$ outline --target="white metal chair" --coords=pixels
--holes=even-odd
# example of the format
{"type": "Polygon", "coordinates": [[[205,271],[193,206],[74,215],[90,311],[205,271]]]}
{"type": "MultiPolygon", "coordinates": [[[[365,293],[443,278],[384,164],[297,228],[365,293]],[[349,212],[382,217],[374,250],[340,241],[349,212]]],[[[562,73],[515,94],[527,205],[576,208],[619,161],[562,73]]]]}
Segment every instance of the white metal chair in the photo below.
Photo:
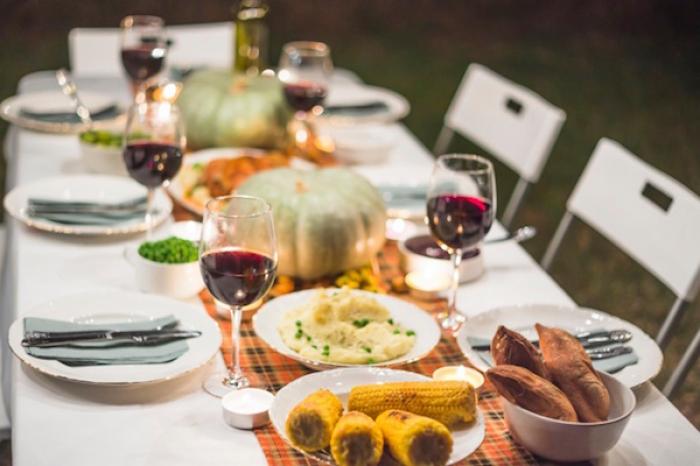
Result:
{"type": "MultiPolygon", "coordinates": [[[[656,338],[658,346],[665,347],[686,306],[698,295],[700,284],[700,198],[677,181],[644,162],[615,141],[604,138],[599,141],[567,204],[566,211],[541,261],[543,269],[549,268],[573,219],[578,218],[600,233],[630,256],[672,290],[677,297],[656,338]]],[[[681,383],[697,357],[700,344],[700,330],[664,391],[670,395],[681,383]]]]}
{"type": "MultiPolygon", "coordinates": [[[[167,34],[172,43],[168,55],[168,65],[196,67],[203,66],[222,68],[230,68],[232,64],[234,45],[234,23],[230,22],[182,25],[167,26],[167,34]]],[[[85,76],[114,76],[123,73],[119,57],[120,39],[120,30],[116,28],[75,28],[69,32],[69,53],[71,69],[74,74],[85,76]]]]}
{"type": "Polygon", "coordinates": [[[512,82],[481,65],[472,62],[467,70],[444,118],[444,123],[433,150],[435,156],[446,152],[455,132],[478,144],[508,166],[518,174],[519,180],[504,211],[502,222],[506,228],[510,226],[530,185],[537,182],[566,117],[565,112],[530,90],[512,82]]]}

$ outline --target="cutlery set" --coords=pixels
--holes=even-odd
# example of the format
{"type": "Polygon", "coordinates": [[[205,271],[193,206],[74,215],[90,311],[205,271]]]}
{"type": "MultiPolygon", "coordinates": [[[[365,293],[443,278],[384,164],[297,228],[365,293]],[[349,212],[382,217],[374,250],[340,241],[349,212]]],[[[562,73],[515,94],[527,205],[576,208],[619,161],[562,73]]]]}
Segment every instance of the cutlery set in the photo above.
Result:
{"type": "Polygon", "coordinates": [[[59,201],[46,199],[32,198],[28,200],[25,210],[27,215],[31,217],[38,217],[66,224],[109,224],[129,220],[133,218],[142,217],[146,214],[147,206],[146,196],[144,196],[116,203],[108,203],[81,201],[59,201]]]}
{"type": "MultiPolygon", "coordinates": [[[[634,348],[623,345],[632,339],[632,332],[625,330],[617,329],[615,330],[598,330],[578,333],[575,336],[581,343],[592,360],[601,360],[632,353],[634,348]]],[[[490,351],[490,342],[482,344],[471,344],[472,348],[477,351],[490,351]]],[[[535,346],[539,346],[539,342],[536,338],[528,340],[535,346]]]]}

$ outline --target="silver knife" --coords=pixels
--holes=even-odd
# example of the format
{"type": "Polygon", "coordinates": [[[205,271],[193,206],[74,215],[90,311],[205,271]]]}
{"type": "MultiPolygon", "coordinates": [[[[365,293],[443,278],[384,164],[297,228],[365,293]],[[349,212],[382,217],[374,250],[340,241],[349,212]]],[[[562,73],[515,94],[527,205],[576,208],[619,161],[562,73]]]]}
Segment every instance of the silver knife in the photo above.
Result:
{"type": "Polygon", "coordinates": [[[79,98],[77,92],[77,87],[69,75],[68,71],[64,68],[61,68],[56,71],[56,79],[63,93],[70,98],[74,106],[76,113],[84,125],[89,129],[92,125],[92,119],[89,111],[79,98]]]}
{"type": "Polygon", "coordinates": [[[65,346],[78,343],[95,342],[130,342],[134,344],[151,344],[171,340],[194,338],[201,336],[201,331],[195,330],[165,330],[157,331],[150,330],[146,331],[114,331],[84,332],[69,332],[63,335],[57,336],[47,337],[40,332],[30,333],[25,336],[21,343],[25,347],[42,347],[65,346]]]}

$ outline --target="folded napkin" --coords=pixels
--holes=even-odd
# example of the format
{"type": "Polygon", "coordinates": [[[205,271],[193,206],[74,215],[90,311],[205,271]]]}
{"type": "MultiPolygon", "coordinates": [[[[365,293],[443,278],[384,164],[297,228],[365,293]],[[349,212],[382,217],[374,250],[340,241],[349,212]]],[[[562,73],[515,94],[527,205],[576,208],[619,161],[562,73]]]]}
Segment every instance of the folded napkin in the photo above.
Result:
{"type": "Polygon", "coordinates": [[[127,221],[145,216],[146,210],[146,199],[140,197],[135,199],[116,203],[96,203],[84,201],[63,201],[40,199],[29,199],[25,212],[29,217],[45,219],[56,223],[74,225],[110,225],[127,221]]]}
{"type": "Polygon", "coordinates": [[[427,200],[427,186],[423,185],[411,186],[402,186],[380,185],[376,187],[380,192],[388,208],[407,208],[417,206],[424,207],[427,200]]]}
{"type": "MultiPolygon", "coordinates": [[[[31,119],[49,123],[82,123],[77,114],[73,110],[69,111],[58,111],[54,110],[48,111],[41,111],[22,107],[19,111],[20,116],[31,119]]],[[[95,121],[106,120],[115,118],[121,114],[122,112],[119,106],[115,104],[110,105],[90,111],[91,120],[95,121]]]]}
{"type": "MultiPolygon", "coordinates": [[[[39,348],[35,347],[24,348],[28,354],[37,358],[57,360],[70,366],[158,364],[170,362],[182,356],[189,348],[186,340],[178,340],[157,345],[138,346],[109,341],[99,342],[81,342],[70,346],[39,348]]],[[[172,314],[157,319],[132,322],[102,324],[79,324],[71,322],[42,318],[28,317],[23,320],[25,335],[30,332],[40,331],[59,332],[63,331],[100,330],[106,329],[123,331],[136,330],[152,330],[162,326],[174,323],[176,319],[172,314]]]]}
{"type": "MultiPolygon", "coordinates": [[[[640,360],[633,350],[631,353],[621,355],[605,359],[597,360],[592,361],[593,366],[596,370],[608,373],[613,373],[618,372],[626,367],[637,363],[640,360]]],[[[481,337],[467,336],[467,341],[472,347],[477,346],[484,346],[489,344],[490,340],[481,337]]],[[[480,351],[474,350],[479,356],[489,367],[493,367],[493,361],[489,350],[480,351]]],[[[600,329],[594,329],[591,331],[596,331],[600,329]]],[[[617,345],[608,345],[612,347],[617,345]]],[[[598,348],[606,348],[602,346],[598,348]]]]}

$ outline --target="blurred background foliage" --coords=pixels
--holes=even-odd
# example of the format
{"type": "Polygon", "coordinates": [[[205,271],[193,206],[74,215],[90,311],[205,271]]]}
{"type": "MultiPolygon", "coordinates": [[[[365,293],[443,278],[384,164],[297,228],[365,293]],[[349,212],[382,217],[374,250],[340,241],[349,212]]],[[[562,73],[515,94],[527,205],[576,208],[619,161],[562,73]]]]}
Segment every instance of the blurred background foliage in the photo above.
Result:
{"type": "MultiPolygon", "coordinates": [[[[538,185],[531,191],[515,224],[535,224],[540,235],[525,246],[538,261],[563,212],[565,202],[600,136],[615,139],[648,162],[682,182],[696,193],[700,193],[700,147],[698,139],[700,104],[700,2],[671,0],[511,1],[497,0],[373,0],[270,0],[271,64],[276,63],[282,43],[303,38],[329,42],[336,65],[355,71],[365,82],[397,90],[410,100],[413,110],[404,122],[428,149],[433,147],[446,109],[469,62],[479,62],[531,89],[566,111],[567,120],[538,185]]],[[[88,1],[28,0],[0,0],[0,99],[14,94],[18,80],[29,72],[68,66],[67,33],[73,27],[116,27],[123,16],[134,13],[157,14],[171,24],[230,20],[233,1],[138,0],[88,1]]],[[[552,270],[555,279],[582,305],[598,308],[633,321],[654,335],[674,298],[663,285],[588,227],[578,224],[572,229],[552,270]]],[[[700,302],[690,306],[680,331],[666,354],[665,370],[655,381],[660,387],[700,324],[700,302]]],[[[683,390],[673,401],[696,426],[700,426],[700,363],[696,365],[683,390]]],[[[499,197],[507,200],[516,178],[505,166],[497,165],[499,197]]],[[[456,140],[450,148],[456,151],[480,151],[463,140],[456,140]]],[[[0,138],[7,127],[1,124],[0,138]]]]}

